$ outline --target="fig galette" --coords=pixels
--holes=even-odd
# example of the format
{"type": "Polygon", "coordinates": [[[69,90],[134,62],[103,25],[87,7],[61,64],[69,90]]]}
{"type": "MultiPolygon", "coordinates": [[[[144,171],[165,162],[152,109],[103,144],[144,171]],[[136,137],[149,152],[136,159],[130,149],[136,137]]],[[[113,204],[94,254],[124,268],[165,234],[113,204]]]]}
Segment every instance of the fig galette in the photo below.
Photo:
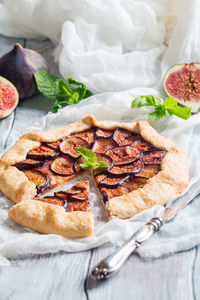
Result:
{"type": "MultiPolygon", "coordinates": [[[[97,121],[93,116],[88,116],[80,121],[63,127],[42,132],[32,132],[25,135],[0,159],[0,189],[6,196],[16,203],[24,201],[10,210],[16,214],[9,213],[10,217],[17,222],[17,211],[21,211],[22,206],[26,208],[23,213],[29,217],[28,206],[28,201],[35,212],[35,220],[40,209],[50,215],[52,210],[57,210],[56,217],[52,222],[55,226],[57,221],[60,225],[63,219],[72,212],[65,209],[65,206],[61,207],[58,203],[44,200],[46,195],[77,178],[78,175],[89,174],[94,180],[99,194],[109,218],[117,217],[122,218],[128,218],[143,210],[151,207],[156,204],[165,205],[170,198],[179,193],[188,185],[189,173],[186,150],[161,136],[145,121],[130,123],[122,123],[111,121],[97,121]],[[98,160],[106,162],[109,167],[90,171],[83,170],[80,164],[84,161],[75,150],[79,148],[87,148],[95,152],[98,160]],[[41,199],[40,201],[33,199],[41,199]]],[[[41,231],[40,227],[32,227],[26,222],[25,226],[35,229],[41,232],[61,234],[65,236],[78,237],[77,233],[68,235],[67,228],[60,231],[53,230],[52,224],[47,231],[41,231]]],[[[77,218],[80,217],[79,224],[86,222],[84,213],[92,215],[91,212],[82,211],[77,213],[77,218]]],[[[92,220],[88,233],[80,234],[79,237],[91,235],[92,220]]],[[[73,199],[73,205],[78,201],[82,200],[73,199]]]]}

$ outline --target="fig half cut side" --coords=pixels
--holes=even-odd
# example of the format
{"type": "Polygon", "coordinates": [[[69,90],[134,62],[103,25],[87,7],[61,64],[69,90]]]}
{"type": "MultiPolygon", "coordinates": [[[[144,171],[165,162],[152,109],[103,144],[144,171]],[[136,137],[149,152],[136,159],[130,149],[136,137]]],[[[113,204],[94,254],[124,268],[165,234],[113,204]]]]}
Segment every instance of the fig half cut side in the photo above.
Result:
{"type": "Polygon", "coordinates": [[[200,108],[200,63],[192,63],[188,64],[178,64],[171,67],[166,73],[163,80],[163,86],[165,91],[168,96],[172,97],[177,100],[180,105],[186,106],[191,108],[191,112],[194,113],[198,112],[200,108]]]}
{"type": "Polygon", "coordinates": [[[19,96],[17,91],[14,85],[9,81],[3,77],[0,76],[0,119],[8,116],[12,113],[18,104],[19,100],[19,96]]]}

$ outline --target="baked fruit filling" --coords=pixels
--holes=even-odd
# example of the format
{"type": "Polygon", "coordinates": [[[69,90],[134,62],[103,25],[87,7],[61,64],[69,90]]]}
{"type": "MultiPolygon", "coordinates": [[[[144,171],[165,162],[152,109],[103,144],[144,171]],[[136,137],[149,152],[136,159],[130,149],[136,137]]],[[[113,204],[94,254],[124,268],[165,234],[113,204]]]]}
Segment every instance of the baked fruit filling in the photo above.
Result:
{"type": "MultiPolygon", "coordinates": [[[[38,147],[29,151],[25,160],[14,165],[25,174],[29,180],[36,184],[37,195],[41,195],[53,189],[70,181],[83,172],[80,166],[84,161],[75,150],[82,147],[93,150],[96,154],[98,160],[106,162],[109,166],[105,169],[100,169],[93,171],[95,182],[103,201],[105,202],[114,197],[123,195],[144,186],[148,180],[159,172],[162,160],[166,154],[165,150],[156,148],[151,144],[144,140],[140,134],[134,133],[125,129],[119,128],[112,130],[107,130],[95,127],[85,131],[77,132],[68,136],[53,142],[43,143],[38,147]]],[[[90,208],[89,202],[84,197],[88,192],[89,187],[85,187],[81,193],[81,186],[74,186],[72,189],[64,192],[56,193],[52,196],[43,197],[40,201],[64,206],[67,211],[79,210],[88,211],[90,208]]],[[[89,185],[85,183],[83,185],[89,185]]]]}
{"type": "Polygon", "coordinates": [[[55,205],[63,206],[67,212],[78,211],[91,212],[91,208],[89,198],[89,183],[90,182],[87,181],[83,182],[79,182],[68,190],[64,191],[55,192],[53,196],[47,196],[39,199],[39,201],[55,205]]]}

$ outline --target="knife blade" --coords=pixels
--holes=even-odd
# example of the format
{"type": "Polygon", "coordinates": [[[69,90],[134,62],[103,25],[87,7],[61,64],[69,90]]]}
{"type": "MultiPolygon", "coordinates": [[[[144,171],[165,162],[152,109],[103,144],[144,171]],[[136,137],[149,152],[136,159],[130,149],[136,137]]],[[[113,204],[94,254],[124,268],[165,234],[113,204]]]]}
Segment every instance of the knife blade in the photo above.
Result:
{"type": "Polygon", "coordinates": [[[106,279],[114,275],[118,271],[128,258],[142,243],[148,239],[157,231],[158,231],[163,224],[164,223],[170,220],[175,216],[176,216],[178,212],[188,205],[188,203],[192,201],[195,197],[190,198],[184,197],[186,199],[179,198],[170,203],[166,207],[161,217],[157,217],[153,218],[143,226],[136,231],[130,238],[119,247],[111,254],[104,259],[95,267],[93,269],[91,273],[92,278],[96,280],[101,280],[106,279]]]}

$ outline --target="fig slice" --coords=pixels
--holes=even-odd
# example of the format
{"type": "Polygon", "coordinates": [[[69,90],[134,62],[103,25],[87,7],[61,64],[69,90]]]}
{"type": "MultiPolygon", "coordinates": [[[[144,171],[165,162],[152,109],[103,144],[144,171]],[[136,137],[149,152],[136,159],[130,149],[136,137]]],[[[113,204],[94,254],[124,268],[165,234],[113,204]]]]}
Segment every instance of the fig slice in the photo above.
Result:
{"type": "Polygon", "coordinates": [[[100,175],[95,176],[95,180],[98,187],[101,187],[114,188],[120,185],[124,185],[123,184],[127,179],[128,181],[129,175],[121,177],[116,176],[108,174],[102,174],[100,175]]]}
{"type": "Polygon", "coordinates": [[[48,147],[44,145],[40,145],[42,146],[36,148],[29,151],[27,155],[27,158],[38,160],[48,160],[52,159],[59,154],[58,153],[56,150],[51,149],[48,147]]]}
{"type": "Polygon", "coordinates": [[[93,128],[80,132],[73,134],[73,136],[80,138],[84,140],[89,144],[91,144],[89,145],[93,144],[95,137],[95,130],[96,129],[93,128]]]}
{"type": "Polygon", "coordinates": [[[19,98],[18,92],[17,91],[14,85],[9,81],[3,77],[0,76],[0,119],[8,116],[12,113],[18,104],[19,98]]]}
{"type": "Polygon", "coordinates": [[[178,101],[181,105],[186,106],[191,108],[191,112],[195,113],[199,111],[200,107],[200,63],[192,63],[188,64],[178,64],[171,67],[166,73],[163,80],[163,86],[165,91],[168,96],[172,97],[178,101]]]}
{"type": "Polygon", "coordinates": [[[139,159],[129,164],[125,165],[117,165],[110,169],[109,172],[110,174],[115,175],[122,176],[127,175],[140,173],[142,171],[143,165],[142,161],[139,159]]]}
{"type": "Polygon", "coordinates": [[[113,136],[113,138],[119,146],[122,146],[129,145],[133,144],[136,139],[138,135],[131,132],[125,129],[121,128],[117,128],[114,133],[113,136]]]}
{"type": "Polygon", "coordinates": [[[156,175],[160,170],[160,165],[158,164],[154,164],[156,165],[145,165],[140,173],[134,175],[137,176],[146,178],[150,178],[156,175]]]}
{"type": "Polygon", "coordinates": [[[142,159],[143,163],[147,165],[150,164],[150,165],[153,164],[160,164],[162,160],[166,154],[166,151],[164,150],[156,150],[152,151],[148,151],[143,153],[142,159]]]}
{"type": "Polygon", "coordinates": [[[113,133],[113,130],[109,130],[98,128],[97,128],[96,132],[96,136],[100,138],[100,137],[107,138],[112,137],[113,133]]]}
{"type": "Polygon", "coordinates": [[[45,161],[42,161],[30,159],[26,159],[22,161],[15,164],[14,166],[20,170],[27,170],[31,169],[38,168],[44,165],[45,161]]]}
{"type": "Polygon", "coordinates": [[[122,147],[117,147],[113,149],[106,151],[106,155],[110,156],[112,159],[114,163],[114,165],[119,165],[128,164],[133,162],[139,158],[140,158],[140,151],[135,148],[131,146],[120,146],[122,147]]]}
{"type": "Polygon", "coordinates": [[[59,146],[61,152],[64,154],[70,155],[71,157],[76,158],[80,156],[75,150],[82,147],[87,148],[89,148],[89,146],[88,142],[87,142],[81,138],[73,136],[71,136],[64,140],[63,140],[59,146]]]}
{"type": "Polygon", "coordinates": [[[51,171],[52,171],[57,174],[62,176],[66,176],[73,175],[75,173],[73,165],[74,165],[74,161],[69,157],[56,157],[51,163],[50,167],[51,171]]]}
{"type": "Polygon", "coordinates": [[[38,170],[26,170],[28,171],[24,171],[24,173],[28,179],[36,185],[37,191],[39,193],[43,191],[48,187],[50,183],[50,179],[48,175],[38,170]]]}
{"type": "Polygon", "coordinates": [[[137,149],[141,152],[144,152],[149,151],[155,149],[155,147],[146,141],[140,136],[138,136],[132,145],[133,147],[137,149]]]}
{"type": "Polygon", "coordinates": [[[59,141],[51,142],[46,142],[46,146],[52,149],[57,151],[58,149],[59,151],[59,146],[61,142],[61,140],[57,140],[59,141]]]}
{"type": "Polygon", "coordinates": [[[50,204],[62,206],[64,206],[66,201],[61,199],[61,198],[54,196],[48,196],[44,197],[38,200],[49,204],[50,204]]]}
{"type": "Polygon", "coordinates": [[[92,151],[96,153],[104,153],[109,149],[111,149],[117,146],[116,142],[111,138],[99,138],[97,139],[96,139],[93,145],[92,151]]]}

